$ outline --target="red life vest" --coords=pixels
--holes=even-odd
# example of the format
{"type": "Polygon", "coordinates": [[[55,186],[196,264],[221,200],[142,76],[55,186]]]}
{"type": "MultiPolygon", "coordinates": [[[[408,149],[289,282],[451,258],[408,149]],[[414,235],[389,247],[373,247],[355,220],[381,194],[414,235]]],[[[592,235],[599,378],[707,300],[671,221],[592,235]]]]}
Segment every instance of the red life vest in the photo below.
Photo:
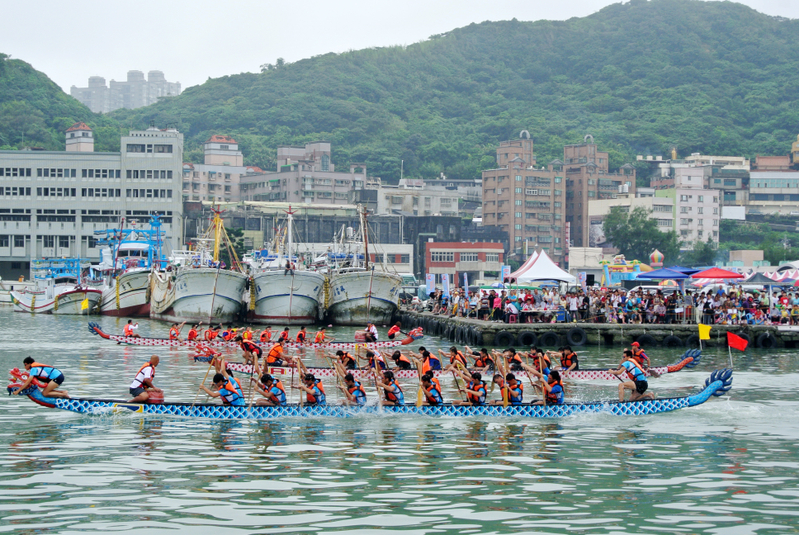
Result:
{"type": "Polygon", "coordinates": [[[204,336],[206,341],[212,341],[217,337],[218,333],[218,332],[210,328],[205,331],[204,336]]]}
{"type": "Polygon", "coordinates": [[[398,326],[394,325],[389,329],[388,334],[389,336],[394,335],[399,332],[400,332],[400,328],[398,326]]]}
{"type": "Polygon", "coordinates": [[[267,355],[266,360],[267,364],[274,364],[276,360],[282,357],[283,349],[280,344],[275,344],[270,350],[267,355]]]}
{"type": "Polygon", "coordinates": [[[267,342],[271,340],[271,331],[265,330],[261,332],[260,337],[260,341],[263,342],[267,342]]]}
{"type": "Polygon", "coordinates": [[[188,340],[190,341],[194,341],[197,339],[198,333],[196,329],[192,328],[188,333],[188,340]]]}

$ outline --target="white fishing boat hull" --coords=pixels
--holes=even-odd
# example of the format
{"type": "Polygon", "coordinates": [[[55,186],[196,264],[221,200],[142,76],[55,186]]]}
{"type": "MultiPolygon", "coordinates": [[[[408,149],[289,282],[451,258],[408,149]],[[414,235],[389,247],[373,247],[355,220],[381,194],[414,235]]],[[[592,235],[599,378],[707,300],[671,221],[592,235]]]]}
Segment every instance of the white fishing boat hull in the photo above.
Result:
{"type": "Polygon", "coordinates": [[[239,318],[242,306],[242,299],[248,277],[243,274],[223,269],[186,267],[178,269],[173,281],[170,272],[157,273],[151,291],[150,318],[174,322],[183,322],[228,323],[239,318]]]}
{"type": "Polygon", "coordinates": [[[324,316],[324,276],[318,273],[310,271],[295,271],[293,276],[289,274],[285,275],[283,270],[262,271],[254,275],[253,280],[255,292],[255,302],[254,309],[248,312],[248,317],[251,322],[260,324],[301,325],[313,324],[324,316]]]}
{"type": "Polygon", "coordinates": [[[328,310],[328,315],[332,324],[362,326],[369,321],[380,324],[390,323],[394,314],[397,310],[402,281],[399,276],[379,271],[357,271],[353,272],[335,273],[330,276],[330,302],[328,310]]]}
{"type": "Polygon", "coordinates": [[[149,317],[149,299],[150,271],[145,269],[139,269],[124,272],[115,279],[111,280],[110,284],[104,287],[100,306],[102,315],[132,317],[149,317]]]}
{"type": "Polygon", "coordinates": [[[73,285],[56,285],[52,291],[46,290],[20,292],[12,291],[11,295],[15,312],[21,312],[37,314],[84,315],[88,315],[95,311],[102,296],[101,290],[89,288],[77,288],[73,285]],[[88,307],[84,309],[81,304],[88,298],[88,307]]]}

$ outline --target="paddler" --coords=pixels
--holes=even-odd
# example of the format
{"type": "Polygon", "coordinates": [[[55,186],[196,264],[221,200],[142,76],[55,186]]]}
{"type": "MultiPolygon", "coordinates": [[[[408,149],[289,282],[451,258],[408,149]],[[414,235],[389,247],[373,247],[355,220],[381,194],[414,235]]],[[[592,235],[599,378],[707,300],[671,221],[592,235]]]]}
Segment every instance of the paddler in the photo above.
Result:
{"type": "Polygon", "coordinates": [[[250,340],[246,340],[241,335],[236,337],[235,341],[239,342],[240,347],[243,351],[243,357],[246,363],[253,364],[259,361],[263,355],[263,350],[256,344],[250,340]]]}
{"type": "Polygon", "coordinates": [[[411,369],[411,361],[397,349],[391,356],[390,358],[394,361],[397,368],[403,370],[407,370],[411,369]]]}
{"type": "Polygon", "coordinates": [[[326,397],[323,385],[320,379],[316,379],[314,375],[310,373],[306,373],[303,378],[305,384],[296,386],[292,384],[292,388],[298,389],[306,392],[306,404],[313,405],[326,405],[326,397]]]}
{"type": "Polygon", "coordinates": [[[577,355],[572,350],[570,346],[566,346],[561,349],[561,359],[560,357],[561,371],[564,372],[569,372],[573,370],[579,370],[579,361],[577,355]]]}
{"type": "Polygon", "coordinates": [[[436,381],[431,372],[422,376],[421,381],[426,399],[425,404],[433,406],[443,404],[443,398],[441,392],[440,384],[436,381]]]}
{"type": "Polygon", "coordinates": [[[367,368],[375,369],[376,362],[380,370],[386,370],[387,367],[382,355],[378,352],[367,350],[366,354],[367,364],[367,368]]]}
{"type": "Polygon", "coordinates": [[[401,322],[396,322],[389,330],[387,335],[390,340],[393,340],[398,333],[401,333],[401,322]]]}
{"type": "Polygon", "coordinates": [[[278,341],[284,343],[289,342],[290,338],[289,329],[289,327],[285,327],[281,332],[279,336],[278,341]]]}
{"type": "MultiPolygon", "coordinates": [[[[206,341],[213,341],[218,335],[219,331],[214,329],[213,326],[209,325],[209,326],[204,332],[204,337],[206,341]]],[[[221,325],[219,327],[221,330],[221,325]]]]}
{"type": "Polygon", "coordinates": [[[43,396],[48,397],[54,397],[69,398],[67,391],[55,389],[62,384],[65,378],[63,373],[58,369],[48,365],[38,363],[30,356],[23,359],[23,364],[28,373],[28,377],[18,390],[13,392],[14,395],[19,395],[21,391],[29,387],[32,382],[36,379],[46,384],[42,392],[43,396]]]}
{"type": "MultiPolygon", "coordinates": [[[[443,370],[446,373],[450,372],[456,369],[465,369],[468,367],[468,363],[463,353],[454,346],[451,346],[449,356],[450,360],[450,364],[443,370]]],[[[440,349],[439,352],[442,356],[446,356],[440,349]]]]}
{"type": "Polygon", "coordinates": [[[245,330],[241,335],[243,340],[253,341],[253,334],[252,329],[248,326],[245,330]]]}
{"type": "Polygon", "coordinates": [[[504,377],[498,373],[493,376],[492,382],[500,387],[500,394],[501,398],[498,400],[494,400],[490,403],[496,405],[504,404],[506,399],[510,405],[520,405],[523,401],[523,384],[519,381],[518,381],[513,373],[509,373],[504,377]]]}
{"type": "Polygon", "coordinates": [[[351,373],[347,373],[343,378],[345,385],[339,385],[339,387],[345,395],[343,402],[346,405],[357,405],[362,406],[366,404],[366,393],[360,382],[356,381],[351,373]]]}
{"type": "Polygon", "coordinates": [[[545,390],[545,399],[535,401],[532,405],[560,405],[564,403],[564,397],[565,391],[559,372],[555,370],[552,370],[547,380],[541,379],[543,389],[545,390]]]}
{"type": "Polygon", "coordinates": [[[225,368],[224,361],[222,361],[219,371],[214,377],[212,381],[214,389],[213,391],[209,389],[203,384],[200,388],[210,396],[216,398],[221,398],[224,405],[245,406],[245,399],[240,384],[236,380],[231,377],[225,368]]]}
{"type": "Polygon", "coordinates": [[[263,374],[260,379],[260,384],[255,378],[251,378],[256,391],[265,398],[256,400],[256,405],[261,406],[285,406],[287,401],[286,393],[282,383],[274,378],[269,374],[263,374]]]}
{"type": "Polygon", "coordinates": [[[191,326],[193,327],[188,331],[187,340],[189,341],[197,341],[199,333],[199,328],[201,324],[200,322],[199,324],[191,326]]]}
{"type": "Polygon", "coordinates": [[[336,355],[344,368],[348,370],[352,370],[357,368],[357,359],[348,352],[342,350],[336,351],[336,355]]]}
{"type": "Polygon", "coordinates": [[[465,346],[466,352],[472,355],[475,360],[474,368],[481,369],[481,373],[484,373],[495,368],[495,363],[493,358],[487,348],[480,349],[479,352],[474,352],[469,346],[465,346]]]}
{"type": "Polygon", "coordinates": [[[318,344],[325,343],[326,329],[325,327],[322,327],[319,331],[315,333],[314,339],[314,343],[318,344]]]}
{"type": "Polygon", "coordinates": [[[620,383],[618,389],[620,402],[624,401],[625,390],[631,390],[631,395],[629,401],[637,401],[645,398],[654,399],[655,395],[651,392],[647,392],[648,387],[648,383],[645,371],[635,358],[632,350],[624,350],[624,359],[617,370],[607,370],[618,377],[626,374],[629,380],[620,383]]]}
{"type": "Polygon", "coordinates": [[[453,404],[462,405],[474,405],[476,406],[485,405],[486,401],[486,385],[482,380],[482,376],[480,372],[474,372],[470,374],[457,370],[456,372],[464,381],[468,383],[464,390],[467,395],[467,401],[459,400],[454,401],[453,404]]]}
{"type": "Polygon", "coordinates": [[[140,334],[134,333],[134,330],[138,329],[138,323],[133,324],[132,320],[129,320],[123,329],[123,335],[126,337],[137,338],[141,338],[140,334]]]}
{"type": "Polygon", "coordinates": [[[271,366],[276,367],[283,367],[286,363],[291,364],[293,360],[289,357],[284,355],[284,349],[282,340],[278,340],[270,349],[266,356],[264,357],[265,367],[271,366]]]}
{"type": "Polygon", "coordinates": [[[129,388],[130,394],[134,397],[127,402],[132,403],[143,403],[147,401],[150,396],[149,392],[162,392],[162,390],[155,387],[152,382],[155,374],[155,369],[160,360],[157,355],[153,355],[147,363],[140,368],[129,388]]]}
{"type": "Polygon", "coordinates": [[[368,322],[367,326],[365,330],[365,342],[378,342],[378,333],[376,327],[373,322],[368,322]]]}
{"type": "Polygon", "coordinates": [[[520,371],[522,368],[522,359],[520,354],[516,352],[515,348],[507,348],[503,353],[503,357],[508,364],[511,371],[520,371]]]}
{"type": "Polygon", "coordinates": [[[267,326],[260,334],[259,338],[261,343],[266,343],[271,341],[272,333],[271,328],[267,326]]]}
{"type": "Polygon", "coordinates": [[[307,332],[305,326],[302,326],[298,332],[296,336],[296,343],[300,344],[304,344],[306,341],[307,332]]]}
{"type": "Polygon", "coordinates": [[[382,372],[383,380],[376,379],[376,387],[385,391],[385,400],[382,402],[387,405],[404,405],[404,395],[402,389],[396,381],[393,372],[388,370],[382,372]]]}
{"type": "Polygon", "coordinates": [[[180,323],[182,324],[174,323],[170,329],[169,334],[169,340],[179,340],[180,332],[182,329],[186,322],[180,323]]]}
{"type": "Polygon", "coordinates": [[[640,346],[639,342],[635,341],[631,344],[631,349],[633,357],[644,370],[647,370],[650,366],[650,362],[644,350],[640,346]]]}

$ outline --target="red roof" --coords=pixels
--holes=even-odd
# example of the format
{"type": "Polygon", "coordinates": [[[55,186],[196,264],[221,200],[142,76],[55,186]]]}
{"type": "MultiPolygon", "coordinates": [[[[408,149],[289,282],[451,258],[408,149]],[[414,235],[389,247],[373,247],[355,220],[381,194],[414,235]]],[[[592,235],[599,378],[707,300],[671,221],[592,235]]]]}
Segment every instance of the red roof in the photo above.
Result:
{"type": "Polygon", "coordinates": [[[183,167],[186,168],[194,169],[194,165],[191,163],[185,163],[184,162],[183,167]]]}
{"type": "Polygon", "coordinates": [[[84,123],[82,122],[75,122],[71,127],[67,129],[67,132],[76,131],[92,131],[90,127],[84,123]]]}
{"type": "Polygon", "coordinates": [[[745,278],[744,275],[735,272],[729,271],[714,267],[691,275],[691,278],[698,279],[702,278],[713,279],[738,279],[745,278]]]}
{"type": "Polygon", "coordinates": [[[229,136],[221,135],[212,135],[210,139],[205,143],[220,143],[237,144],[236,140],[229,136]]]}
{"type": "Polygon", "coordinates": [[[254,166],[247,166],[247,170],[250,171],[252,171],[254,173],[263,173],[263,171],[260,167],[254,166]]]}

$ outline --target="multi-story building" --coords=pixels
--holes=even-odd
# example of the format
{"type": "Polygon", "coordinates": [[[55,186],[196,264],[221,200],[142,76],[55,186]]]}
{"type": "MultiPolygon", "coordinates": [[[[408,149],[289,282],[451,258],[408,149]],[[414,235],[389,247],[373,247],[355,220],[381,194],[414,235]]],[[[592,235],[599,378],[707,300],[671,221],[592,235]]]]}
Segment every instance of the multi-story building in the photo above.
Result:
{"type": "Polygon", "coordinates": [[[456,286],[461,286],[463,282],[463,274],[466,273],[470,284],[485,278],[485,272],[499,273],[504,259],[504,248],[502,244],[498,243],[437,242],[426,242],[425,247],[425,263],[427,267],[426,272],[438,275],[447,273],[456,286]]]}
{"type": "Polygon", "coordinates": [[[133,109],[149,105],[157,102],[159,98],[179,95],[181,91],[180,83],[171,83],[166,81],[164,74],[160,71],[149,71],[147,80],[142,72],[133,70],[127,72],[127,81],[119,82],[111,80],[110,87],[106,85],[105,78],[97,76],[89,77],[88,87],[80,88],[71,85],[70,91],[71,95],[96,113],[107,113],[122,108],[133,109]]]}
{"type": "Polygon", "coordinates": [[[630,164],[624,164],[617,173],[610,173],[608,153],[599,151],[591,135],[586,135],[583,143],[564,146],[564,166],[567,192],[566,199],[566,220],[570,225],[570,245],[577,247],[588,247],[590,231],[589,202],[593,200],[614,198],[621,192],[634,196],[636,187],[635,168],[630,164]]]}
{"type": "Polygon", "coordinates": [[[135,220],[146,226],[151,214],[162,214],[163,228],[173,248],[182,245],[182,202],[180,192],[180,177],[183,149],[183,136],[176,130],[160,130],[153,127],[145,131],[132,131],[121,139],[121,152],[93,152],[94,139],[92,130],[83,123],[76,123],[66,131],[66,151],[0,151],[0,276],[8,279],[28,274],[30,260],[35,258],[77,256],[98,260],[99,255],[94,232],[119,227],[123,218],[130,224],[135,220]]]}
{"type": "Polygon", "coordinates": [[[554,260],[563,262],[565,256],[564,243],[566,190],[562,161],[554,160],[546,167],[537,167],[529,132],[523,131],[518,140],[502,141],[497,151],[497,168],[483,171],[482,176],[483,196],[482,225],[495,226],[508,233],[511,246],[510,253],[521,257],[524,253],[524,243],[540,245],[554,260]]]}
{"type": "Polygon", "coordinates": [[[683,243],[683,249],[691,249],[694,242],[711,240],[718,243],[719,239],[720,202],[718,190],[707,189],[701,187],[677,187],[670,189],[656,190],[655,196],[671,200],[674,208],[673,214],[674,226],[679,238],[683,243]]]}
{"type": "Polygon", "coordinates": [[[797,141],[792,143],[791,154],[791,160],[794,166],[799,165],[799,135],[797,135],[797,141]]]}
{"type": "Polygon", "coordinates": [[[352,163],[348,172],[336,172],[330,157],[331,149],[329,142],[319,141],[303,146],[279,146],[277,153],[277,172],[269,172],[243,177],[241,183],[241,199],[249,201],[268,201],[317,204],[347,204],[352,202],[353,192],[367,188],[377,189],[381,184],[380,177],[368,177],[365,163],[352,163]]]}
{"type": "Polygon", "coordinates": [[[259,167],[243,165],[243,155],[236,140],[229,136],[219,135],[213,135],[204,144],[204,164],[183,163],[183,197],[184,201],[238,202],[241,197],[240,184],[243,176],[264,173],[259,167]]]}
{"type": "Polygon", "coordinates": [[[599,247],[605,242],[605,238],[602,224],[612,209],[617,207],[625,212],[629,212],[640,206],[649,212],[649,217],[655,220],[659,229],[663,232],[669,232],[675,230],[674,219],[674,199],[667,197],[655,197],[655,190],[651,188],[638,188],[635,196],[625,193],[619,193],[615,199],[597,199],[589,202],[589,218],[590,222],[589,243],[588,247],[599,247]]]}
{"type": "Polygon", "coordinates": [[[390,185],[382,184],[377,190],[377,214],[386,214],[400,212],[416,215],[459,215],[459,198],[457,190],[448,189],[442,184],[431,184],[420,179],[412,179],[402,178],[397,185],[390,185]]]}
{"type": "Polygon", "coordinates": [[[799,171],[752,171],[750,175],[749,188],[749,201],[747,207],[749,213],[760,213],[764,214],[773,213],[794,214],[799,211],[799,175],[799,171]]]}

